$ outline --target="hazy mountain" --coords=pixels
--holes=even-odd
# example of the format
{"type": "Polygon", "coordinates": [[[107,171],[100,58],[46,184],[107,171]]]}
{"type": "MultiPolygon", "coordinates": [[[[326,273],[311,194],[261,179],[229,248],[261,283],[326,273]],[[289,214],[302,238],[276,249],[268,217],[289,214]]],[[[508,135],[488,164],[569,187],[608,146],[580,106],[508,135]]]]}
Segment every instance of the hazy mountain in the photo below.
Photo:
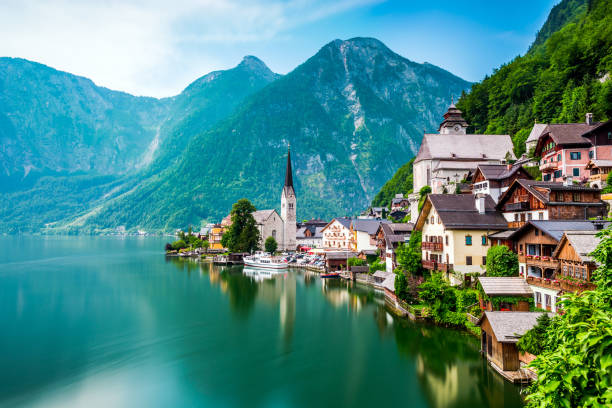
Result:
{"type": "Polygon", "coordinates": [[[217,220],[226,214],[235,200],[247,196],[259,207],[278,207],[287,146],[291,143],[297,193],[299,217],[345,215],[365,207],[383,183],[404,163],[416,153],[424,130],[435,129],[451,98],[469,87],[469,83],[431,64],[418,64],[395,54],[377,39],[357,38],[346,41],[336,40],[323,47],[319,52],[289,74],[276,80],[246,100],[232,115],[209,130],[191,137],[178,161],[167,169],[146,180],[128,194],[111,201],[99,211],[82,220],[80,225],[98,228],[110,228],[120,225],[150,229],[170,229],[198,223],[203,219],[217,220]]]}

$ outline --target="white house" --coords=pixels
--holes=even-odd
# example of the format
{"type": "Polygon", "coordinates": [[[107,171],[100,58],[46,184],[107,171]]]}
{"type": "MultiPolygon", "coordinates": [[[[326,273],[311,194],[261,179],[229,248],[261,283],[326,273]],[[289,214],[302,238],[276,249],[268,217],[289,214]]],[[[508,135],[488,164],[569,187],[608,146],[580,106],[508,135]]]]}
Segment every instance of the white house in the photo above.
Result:
{"type": "Polygon", "coordinates": [[[350,228],[351,220],[350,218],[335,218],[330,222],[321,230],[322,238],[322,247],[328,249],[336,249],[351,250],[351,232],[350,228]]]}

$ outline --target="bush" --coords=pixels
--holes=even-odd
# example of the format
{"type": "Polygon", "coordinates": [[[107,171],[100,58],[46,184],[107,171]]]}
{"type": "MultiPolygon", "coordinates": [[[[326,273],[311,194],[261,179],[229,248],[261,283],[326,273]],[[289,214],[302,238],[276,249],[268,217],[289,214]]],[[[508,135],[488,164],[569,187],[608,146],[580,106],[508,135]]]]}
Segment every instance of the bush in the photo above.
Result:
{"type": "Polygon", "coordinates": [[[507,276],[505,277],[518,276],[518,256],[507,248],[506,246],[500,245],[493,246],[487,251],[486,266],[486,275],[493,277],[500,277],[507,276]]]}
{"type": "Polygon", "coordinates": [[[277,241],[276,241],[274,237],[270,236],[269,236],[264,243],[265,251],[271,253],[271,254],[275,253],[278,247],[277,241]]]}
{"type": "Polygon", "coordinates": [[[537,324],[520,338],[517,344],[518,349],[523,352],[528,352],[535,355],[541,354],[545,349],[547,332],[551,324],[551,320],[547,313],[543,313],[537,320],[537,324]]]}
{"type": "Polygon", "coordinates": [[[386,265],[382,260],[378,259],[369,265],[369,273],[372,274],[380,270],[384,270],[386,269],[386,265]]]}
{"type": "Polygon", "coordinates": [[[366,261],[360,258],[352,257],[354,258],[349,258],[347,262],[348,267],[355,266],[363,266],[367,264],[366,261]]]}
{"type": "Polygon", "coordinates": [[[421,246],[422,235],[420,231],[412,231],[408,244],[400,243],[396,251],[397,264],[404,270],[408,271],[413,275],[421,275],[423,274],[421,246]]]}
{"type": "Polygon", "coordinates": [[[178,250],[186,248],[188,246],[184,240],[180,239],[172,243],[172,247],[174,250],[178,250]]]}

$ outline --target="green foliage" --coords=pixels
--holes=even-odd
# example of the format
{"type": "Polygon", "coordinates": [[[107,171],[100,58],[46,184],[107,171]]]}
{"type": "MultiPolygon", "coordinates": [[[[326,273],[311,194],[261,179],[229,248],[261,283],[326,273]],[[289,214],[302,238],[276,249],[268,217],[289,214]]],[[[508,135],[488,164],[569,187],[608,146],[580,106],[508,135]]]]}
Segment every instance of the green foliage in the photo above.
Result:
{"type": "MultiPolygon", "coordinates": [[[[420,212],[424,204],[428,194],[429,194],[433,191],[432,190],[430,186],[423,186],[419,191],[419,196],[418,211],[420,212]]],[[[459,188],[459,186],[456,187],[459,188]]]]}
{"type": "Polygon", "coordinates": [[[413,275],[422,275],[423,273],[421,245],[422,233],[416,230],[411,233],[409,241],[407,245],[403,242],[399,244],[396,250],[396,259],[399,266],[408,271],[413,275]]]}
{"type": "Polygon", "coordinates": [[[518,258],[517,254],[508,249],[506,246],[501,245],[497,245],[489,248],[487,252],[486,265],[486,275],[493,277],[503,277],[518,276],[518,258]]]}
{"type": "Polygon", "coordinates": [[[369,274],[373,274],[377,271],[385,270],[386,269],[386,265],[384,261],[380,259],[377,259],[369,265],[369,274]]]}
{"type": "Polygon", "coordinates": [[[535,119],[540,123],[583,122],[586,112],[593,112],[597,121],[612,118],[612,80],[602,82],[598,79],[612,71],[612,3],[608,0],[590,1],[590,11],[586,11],[585,0],[564,0],[554,9],[529,52],[496,69],[494,73],[479,83],[473,85],[470,93],[463,94],[457,105],[464,112],[464,116],[477,133],[511,134],[519,154],[524,151],[522,140],[531,129],[535,119]]]}
{"type": "Polygon", "coordinates": [[[349,267],[354,266],[364,266],[368,263],[366,261],[360,258],[354,257],[353,258],[349,258],[347,261],[347,264],[349,267]]]}
{"type": "Polygon", "coordinates": [[[543,352],[547,337],[547,332],[551,324],[551,319],[547,313],[543,313],[537,320],[537,324],[520,338],[517,344],[518,349],[523,352],[528,352],[535,355],[539,355],[543,352]]]}
{"type": "Polygon", "coordinates": [[[260,236],[255,220],[252,214],[256,209],[248,199],[240,199],[232,206],[231,215],[232,224],[222,238],[222,244],[228,248],[232,252],[251,252],[258,249],[260,236]]]}
{"type": "Polygon", "coordinates": [[[612,171],[608,173],[606,180],[606,186],[602,189],[602,193],[605,194],[612,193],[612,171]]]}
{"type": "Polygon", "coordinates": [[[603,407],[612,405],[612,230],[606,228],[597,235],[602,239],[592,255],[600,265],[592,277],[597,289],[576,294],[567,294],[560,303],[564,313],[554,317],[546,333],[542,353],[530,364],[538,372],[538,378],[529,389],[530,393],[527,397],[528,407],[603,407]]]}
{"type": "Polygon", "coordinates": [[[170,244],[172,245],[172,249],[177,250],[187,248],[188,245],[187,244],[184,240],[180,239],[170,244]]]}
{"type": "Polygon", "coordinates": [[[264,246],[265,250],[265,251],[271,253],[271,254],[275,253],[278,247],[278,244],[274,237],[270,236],[265,240],[264,246]]]}
{"type": "Polygon", "coordinates": [[[409,304],[415,304],[419,301],[418,288],[423,281],[423,277],[416,277],[411,275],[400,267],[395,270],[395,281],[394,283],[396,296],[409,304]]]}
{"type": "Polygon", "coordinates": [[[383,186],[374,198],[371,204],[373,207],[390,206],[392,198],[394,198],[396,194],[403,194],[406,196],[413,192],[413,168],[414,158],[413,158],[398,169],[394,175],[383,186]]]}
{"type": "MultiPolygon", "coordinates": [[[[419,298],[424,302],[429,305],[431,311],[431,315],[436,323],[456,324],[457,316],[453,314],[456,310],[456,304],[457,300],[455,290],[438,272],[419,286],[419,298]]],[[[465,321],[465,312],[463,318],[465,321]]]]}

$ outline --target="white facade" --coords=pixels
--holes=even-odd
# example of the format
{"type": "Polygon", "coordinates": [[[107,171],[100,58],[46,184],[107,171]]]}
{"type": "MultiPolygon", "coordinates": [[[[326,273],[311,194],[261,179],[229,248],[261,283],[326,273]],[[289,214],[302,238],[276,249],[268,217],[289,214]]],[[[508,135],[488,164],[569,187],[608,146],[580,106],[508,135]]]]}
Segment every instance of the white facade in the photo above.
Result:
{"type": "Polygon", "coordinates": [[[283,189],[281,197],[281,216],[283,224],[282,231],[283,236],[282,239],[282,245],[281,249],[285,250],[294,251],[297,247],[296,234],[297,228],[296,205],[297,205],[295,192],[292,186],[291,187],[285,186],[283,189]]]}
{"type": "Polygon", "coordinates": [[[336,219],[335,219],[322,229],[322,244],[323,248],[350,250],[351,233],[348,224],[346,226],[336,219]]]}

